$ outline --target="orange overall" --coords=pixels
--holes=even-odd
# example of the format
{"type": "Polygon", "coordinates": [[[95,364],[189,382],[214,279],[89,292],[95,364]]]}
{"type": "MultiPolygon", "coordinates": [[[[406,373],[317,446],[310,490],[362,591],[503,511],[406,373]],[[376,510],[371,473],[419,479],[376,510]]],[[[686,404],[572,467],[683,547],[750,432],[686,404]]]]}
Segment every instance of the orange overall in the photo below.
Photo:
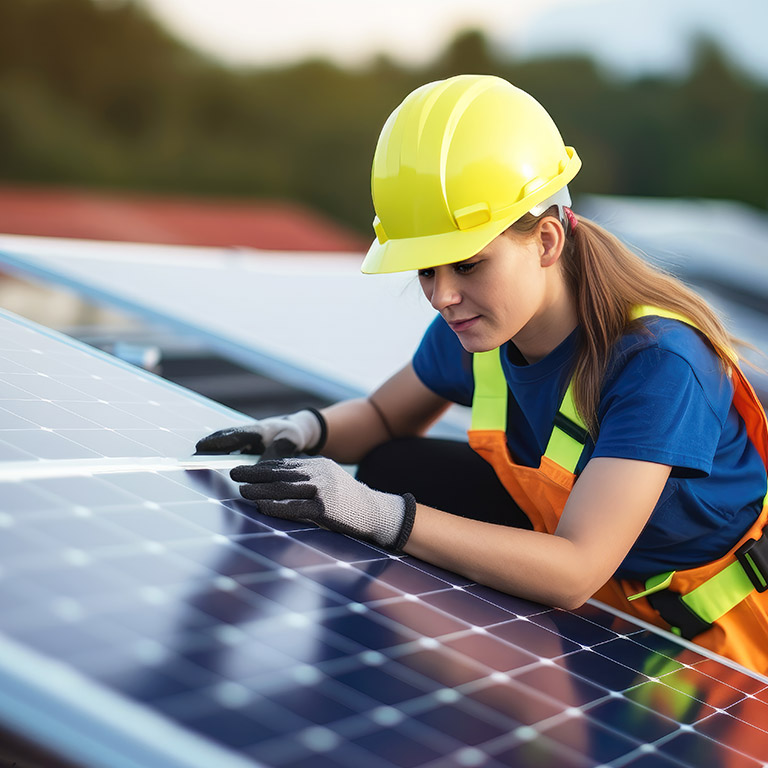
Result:
{"type": "MultiPolygon", "coordinates": [[[[629,614],[674,632],[763,674],[768,674],[768,532],[762,534],[768,519],[768,505],[764,504],[762,511],[753,525],[727,554],[715,561],[698,567],[656,575],[644,583],[615,578],[606,583],[593,597],[629,614]]],[[[498,350],[474,354],[475,391],[469,440],[471,447],[491,464],[500,480],[538,532],[554,533],[576,478],[574,471],[584,445],[585,431],[573,403],[572,386],[568,387],[548,445],[538,468],[519,465],[511,460],[506,441],[507,389],[498,350]]],[[[733,365],[734,405],[746,425],[750,437],[768,468],[768,425],[763,408],[740,369],[733,365]]],[[[679,315],[651,307],[639,307],[632,312],[634,318],[654,314],[684,321],[679,315]]]]}

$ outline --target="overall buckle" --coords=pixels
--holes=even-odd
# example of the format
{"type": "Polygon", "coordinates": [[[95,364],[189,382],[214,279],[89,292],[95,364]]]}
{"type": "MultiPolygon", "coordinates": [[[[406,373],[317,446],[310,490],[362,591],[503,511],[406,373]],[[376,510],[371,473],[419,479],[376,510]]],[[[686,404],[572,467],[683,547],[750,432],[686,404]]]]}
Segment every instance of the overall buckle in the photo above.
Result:
{"type": "Polygon", "coordinates": [[[759,539],[748,539],[734,554],[757,591],[762,592],[768,590],[768,539],[765,529],[759,539]]]}
{"type": "Polygon", "coordinates": [[[704,620],[683,601],[681,594],[668,589],[647,596],[648,601],[666,623],[670,625],[670,631],[686,639],[692,640],[698,635],[711,628],[712,624],[704,620]]]}

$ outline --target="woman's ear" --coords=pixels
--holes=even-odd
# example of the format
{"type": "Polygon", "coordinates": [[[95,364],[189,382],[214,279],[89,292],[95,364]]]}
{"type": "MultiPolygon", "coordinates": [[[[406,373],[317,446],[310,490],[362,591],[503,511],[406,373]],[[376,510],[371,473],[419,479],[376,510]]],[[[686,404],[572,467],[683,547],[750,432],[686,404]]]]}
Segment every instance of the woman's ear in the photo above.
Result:
{"type": "Polygon", "coordinates": [[[542,267],[549,267],[556,263],[559,259],[565,243],[565,232],[562,224],[555,216],[547,216],[540,222],[538,235],[540,246],[540,261],[542,267]]]}

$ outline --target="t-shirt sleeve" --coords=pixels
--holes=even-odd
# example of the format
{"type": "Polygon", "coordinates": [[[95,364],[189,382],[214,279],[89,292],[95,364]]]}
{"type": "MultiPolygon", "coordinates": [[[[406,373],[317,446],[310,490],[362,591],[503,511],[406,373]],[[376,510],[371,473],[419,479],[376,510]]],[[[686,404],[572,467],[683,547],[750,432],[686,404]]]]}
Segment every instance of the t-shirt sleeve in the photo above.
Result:
{"type": "Polygon", "coordinates": [[[709,476],[731,400],[733,388],[712,354],[703,366],[694,368],[689,360],[672,351],[651,345],[631,356],[618,374],[607,382],[598,413],[600,430],[592,457],[614,457],[649,461],[672,466],[675,477],[709,476]]]}
{"type": "Polygon", "coordinates": [[[456,335],[439,315],[427,329],[414,355],[412,362],[415,371],[422,383],[432,391],[450,401],[464,405],[471,405],[474,386],[472,372],[472,355],[464,350],[456,335]]]}

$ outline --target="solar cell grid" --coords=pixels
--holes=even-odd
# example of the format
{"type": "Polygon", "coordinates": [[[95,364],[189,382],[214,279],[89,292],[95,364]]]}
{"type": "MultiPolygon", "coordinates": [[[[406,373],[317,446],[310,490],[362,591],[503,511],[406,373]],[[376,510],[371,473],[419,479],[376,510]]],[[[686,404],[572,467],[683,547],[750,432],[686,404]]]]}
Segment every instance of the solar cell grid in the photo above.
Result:
{"type": "Polygon", "coordinates": [[[71,340],[65,340],[5,313],[0,313],[0,461],[184,456],[190,453],[203,425],[212,429],[243,422],[243,418],[222,407],[217,407],[196,396],[71,340]]]}
{"type": "Polygon", "coordinates": [[[240,500],[222,471],[178,469],[149,474],[155,515],[131,517],[130,511],[146,509],[136,474],[110,474],[87,479],[103,485],[93,498],[108,500],[113,489],[120,503],[84,506],[81,498],[66,498],[58,508],[20,513],[2,501],[5,541],[30,540],[49,557],[33,560],[20,554],[4,560],[3,595],[18,594],[19,602],[3,611],[3,631],[27,646],[66,661],[86,675],[270,765],[295,765],[320,753],[329,764],[421,765],[451,757],[461,764],[526,764],[526,760],[562,760],[564,764],[612,763],[637,752],[642,744],[659,742],[671,754],[696,754],[726,727],[750,728],[732,716],[718,723],[712,717],[730,709],[753,724],[767,704],[749,696],[766,691],[764,683],[701,656],[690,667],[641,645],[650,632],[605,614],[599,624],[586,617],[529,604],[523,617],[422,570],[367,545],[333,536],[338,551],[349,541],[351,550],[338,560],[323,550],[327,533],[297,524],[278,531],[240,500]],[[191,503],[212,511],[199,524],[185,517],[191,503]],[[257,532],[240,533],[240,519],[257,532]],[[727,683],[711,676],[726,668],[727,683]],[[179,485],[181,502],[172,501],[174,485],[179,485]],[[399,577],[378,578],[390,570],[399,577]]]}
{"type": "MultiPolygon", "coordinates": [[[[130,460],[97,452],[95,458],[73,449],[76,462],[15,459],[0,468],[0,678],[10,679],[20,646],[35,659],[52,659],[112,696],[220,746],[227,754],[277,768],[390,766],[673,766],[696,765],[753,766],[768,761],[768,682],[591,604],[573,612],[555,610],[500,593],[406,556],[398,558],[367,544],[301,523],[268,519],[242,499],[222,466],[173,465],[141,452],[130,460]]],[[[193,424],[195,436],[236,416],[138,372],[137,399],[150,388],[193,424]]],[[[128,367],[106,374],[107,359],[59,341],[68,350],[60,358],[85,373],[95,357],[106,381],[122,387],[135,377],[128,367]]],[[[210,755],[196,752],[196,742],[175,741],[176,753],[191,765],[210,766],[210,755]]],[[[65,403],[76,417],[90,400],[57,400],[58,378],[52,377],[42,402],[65,403]]],[[[0,428],[3,440],[13,449],[16,437],[42,429],[31,420],[32,427],[0,428]]],[[[12,342],[35,340],[2,317],[12,342]]],[[[167,428],[189,452],[186,426],[167,428]]],[[[0,717],[9,718],[9,711],[0,685],[0,717]]],[[[60,695],[55,675],[50,681],[51,701],[60,695]]],[[[140,744],[148,729],[137,727],[132,737],[140,744]]],[[[167,765],[147,758],[140,765],[167,765]]],[[[150,421],[148,431],[164,432],[150,421]]]]}

